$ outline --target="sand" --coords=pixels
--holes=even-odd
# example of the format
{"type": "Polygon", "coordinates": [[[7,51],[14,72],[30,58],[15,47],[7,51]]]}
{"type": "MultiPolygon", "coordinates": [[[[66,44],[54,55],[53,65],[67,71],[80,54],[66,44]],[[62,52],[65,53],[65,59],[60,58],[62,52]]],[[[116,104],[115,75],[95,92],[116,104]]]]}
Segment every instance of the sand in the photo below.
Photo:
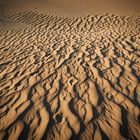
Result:
{"type": "MultiPolygon", "coordinates": [[[[130,7],[130,9],[126,6],[128,11],[116,9],[112,6],[109,12],[105,12],[106,9],[100,1],[95,1],[93,8],[88,8],[87,12],[81,12],[75,8],[70,12],[73,7],[79,4],[78,0],[76,5],[73,1],[46,1],[47,5],[43,4],[43,0],[39,3],[36,1],[25,1],[19,2],[16,0],[11,3],[7,2],[4,6],[5,13],[1,14],[0,29],[0,140],[27,140],[79,140],[140,140],[140,47],[140,15],[135,8],[130,7]],[[68,12],[64,12],[69,5],[68,12]]],[[[88,7],[84,0],[83,1],[84,8],[90,7],[90,0],[88,7]]]]}

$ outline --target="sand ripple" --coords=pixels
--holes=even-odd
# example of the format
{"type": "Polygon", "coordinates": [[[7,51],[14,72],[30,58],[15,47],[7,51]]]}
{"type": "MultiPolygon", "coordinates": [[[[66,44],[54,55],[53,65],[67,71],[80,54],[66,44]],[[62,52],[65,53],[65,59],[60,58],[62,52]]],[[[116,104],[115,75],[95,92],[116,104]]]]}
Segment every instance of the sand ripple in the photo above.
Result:
{"type": "Polygon", "coordinates": [[[121,140],[132,139],[136,140],[140,138],[140,83],[139,85],[140,77],[140,16],[135,16],[127,17],[108,14],[79,17],[67,17],[46,15],[25,11],[9,17],[12,22],[22,23],[20,27],[12,27],[7,29],[8,24],[1,26],[0,37],[0,139],[9,139],[13,140],[20,139],[51,139],[61,140],[74,139],[89,140],[93,139],[98,140],[102,139],[106,140],[110,139],[114,140],[121,139],[121,140]]]}

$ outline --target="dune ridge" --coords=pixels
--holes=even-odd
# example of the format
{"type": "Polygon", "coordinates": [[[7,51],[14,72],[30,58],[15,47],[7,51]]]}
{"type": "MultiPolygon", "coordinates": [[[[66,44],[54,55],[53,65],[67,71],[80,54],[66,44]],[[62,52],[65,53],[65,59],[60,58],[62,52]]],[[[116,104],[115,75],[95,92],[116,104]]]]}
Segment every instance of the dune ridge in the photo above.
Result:
{"type": "Polygon", "coordinates": [[[131,139],[138,140],[140,136],[140,86],[139,82],[140,70],[140,15],[126,16],[119,16],[111,14],[97,15],[89,15],[82,17],[69,17],[48,15],[31,11],[24,11],[8,17],[8,21],[0,26],[0,112],[0,139],[33,139],[37,140],[42,139],[52,140],[73,139],[89,140],[93,139],[97,140],[120,139],[120,140],[131,139]],[[12,21],[14,26],[10,26],[12,21]]]}

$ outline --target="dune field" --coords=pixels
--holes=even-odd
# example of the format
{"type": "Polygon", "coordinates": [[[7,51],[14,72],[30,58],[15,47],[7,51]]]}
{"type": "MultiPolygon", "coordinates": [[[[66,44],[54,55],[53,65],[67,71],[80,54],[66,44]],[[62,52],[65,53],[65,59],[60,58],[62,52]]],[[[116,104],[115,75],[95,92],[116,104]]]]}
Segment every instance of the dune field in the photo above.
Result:
{"type": "Polygon", "coordinates": [[[107,1],[88,0],[88,4],[83,0],[81,3],[77,0],[77,2],[66,0],[47,0],[49,1],[41,0],[40,3],[34,0],[30,1],[25,0],[20,2],[17,0],[0,2],[0,65],[0,140],[140,140],[140,15],[137,11],[138,3],[132,3],[137,6],[135,8],[125,0],[124,3],[128,3],[127,12],[121,12],[121,10],[113,7],[108,10],[104,5],[107,1]],[[67,8],[69,10],[67,14],[64,12],[67,8]]]}

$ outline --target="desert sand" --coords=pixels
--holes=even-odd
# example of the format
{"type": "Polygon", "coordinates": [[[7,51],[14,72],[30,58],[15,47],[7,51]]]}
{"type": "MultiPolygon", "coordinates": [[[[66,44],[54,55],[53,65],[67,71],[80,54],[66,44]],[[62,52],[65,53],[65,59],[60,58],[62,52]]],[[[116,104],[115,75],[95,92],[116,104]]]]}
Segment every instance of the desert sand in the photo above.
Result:
{"type": "Polygon", "coordinates": [[[65,0],[42,0],[38,2],[34,0],[29,1],[25,0],[21,1],[16,0],[10,1],[0,1],[1,10],[0,29],[0,140],[42,140],[120,140],[140,140],[140,18],[138,1],[133,1],[133,3],[129,3],[130,1],[123,0],[118,3],[102,0],[73,1],[65,0]]]}

